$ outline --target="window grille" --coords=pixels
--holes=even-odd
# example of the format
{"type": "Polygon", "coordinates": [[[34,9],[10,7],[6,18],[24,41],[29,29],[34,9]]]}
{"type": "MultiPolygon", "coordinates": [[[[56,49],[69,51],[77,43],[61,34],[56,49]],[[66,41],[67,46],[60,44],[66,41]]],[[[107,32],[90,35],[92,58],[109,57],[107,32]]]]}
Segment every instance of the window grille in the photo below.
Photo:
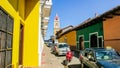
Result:
{"type": "Polygon", "coordinates": [[[12,68],[12,46],[13,32],[13,19],[5,12],[4,11],[0,6],[0,68],[12,68]]]}

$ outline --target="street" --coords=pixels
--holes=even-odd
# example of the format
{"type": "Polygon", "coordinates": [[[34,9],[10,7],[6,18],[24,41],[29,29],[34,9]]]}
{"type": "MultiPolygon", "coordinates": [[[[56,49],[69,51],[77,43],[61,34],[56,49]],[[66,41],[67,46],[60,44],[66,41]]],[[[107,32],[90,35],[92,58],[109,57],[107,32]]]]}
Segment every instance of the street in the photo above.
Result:
{"type": "Polygon", "coordinates": [[[42,67],[40,68],[80,68],[80,63],[78,58],[74,56],[72,60],[68,65],[69,66],[64,66],[63,61],[65,60],[65,56],[59,56],[55,55],[52,53],[51,52],[51,48],[46,46],[45,44],[44,47],[42,55],[42,67]]]}

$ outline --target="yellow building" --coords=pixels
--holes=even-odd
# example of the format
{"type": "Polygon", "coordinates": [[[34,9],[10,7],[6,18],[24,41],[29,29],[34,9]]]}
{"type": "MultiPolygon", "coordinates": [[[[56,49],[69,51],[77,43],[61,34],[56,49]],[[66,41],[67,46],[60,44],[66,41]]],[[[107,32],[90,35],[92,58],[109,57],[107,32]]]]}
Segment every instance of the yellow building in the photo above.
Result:
{"type": "Polygon", "coordinates": [[[75,50],[76,48],[76,32],[73,27],[74,26],[69,25],[71,26],[66,27],[62,29],[58,32],[57,32],[56,36],[57,35],[58,42],[60,43],[64,42],[68,44],[69,45],[71,50],[75,50]]]}
{"type": "Polygon", "coordinates": [[[41,18],[40,0],[0,0],[0,68],[19,68],[23,67],[26,68],[33,67],[31,68],[36,68],[40,67],[41,61],[41,55],[39,51],[41,51],[38,49],[42,49],[40,45],[40,43],[43,43],[43,38],[41,34],[42,30],[41,29],[41,18]]]}

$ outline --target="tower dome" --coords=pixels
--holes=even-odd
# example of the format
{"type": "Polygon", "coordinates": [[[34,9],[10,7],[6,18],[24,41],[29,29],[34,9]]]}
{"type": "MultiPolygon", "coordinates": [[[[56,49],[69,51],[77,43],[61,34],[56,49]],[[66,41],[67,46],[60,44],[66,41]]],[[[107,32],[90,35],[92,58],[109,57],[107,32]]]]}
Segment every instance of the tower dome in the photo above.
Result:
{"type": "Polygon", "coordinates": [[[59,20],[58,14],[56,14],[55,19],[55,20],[59,20]]]}

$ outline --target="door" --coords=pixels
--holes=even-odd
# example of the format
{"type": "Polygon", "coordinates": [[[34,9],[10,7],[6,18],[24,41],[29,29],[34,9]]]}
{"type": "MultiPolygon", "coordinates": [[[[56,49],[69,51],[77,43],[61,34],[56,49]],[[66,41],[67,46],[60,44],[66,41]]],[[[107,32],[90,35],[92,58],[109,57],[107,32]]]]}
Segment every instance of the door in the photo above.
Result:
{"type": "Polygon", "coordinates": [[[19,65],[22,65],[23,63],[23,38],[24,28],[22,24],[20,26],[20,36],[19,49],[19,65]]]}
{"type": "Polygon", "coordinates": [[[99,43],[99,47],[103,47],[102,37],[99,37],[98,39],[99,43]]]}
{"type": "Polygon", "coordinates": [[[97,47],[97,34],[94,34],[90,35],[90,46],[93,47],[97,47]]]}
{"type": "Polygon", "coordinates": [[[80,37],[79,40],[79,50],[83,50],[84,48],[84,41],[83,37],[80,37]]]}

